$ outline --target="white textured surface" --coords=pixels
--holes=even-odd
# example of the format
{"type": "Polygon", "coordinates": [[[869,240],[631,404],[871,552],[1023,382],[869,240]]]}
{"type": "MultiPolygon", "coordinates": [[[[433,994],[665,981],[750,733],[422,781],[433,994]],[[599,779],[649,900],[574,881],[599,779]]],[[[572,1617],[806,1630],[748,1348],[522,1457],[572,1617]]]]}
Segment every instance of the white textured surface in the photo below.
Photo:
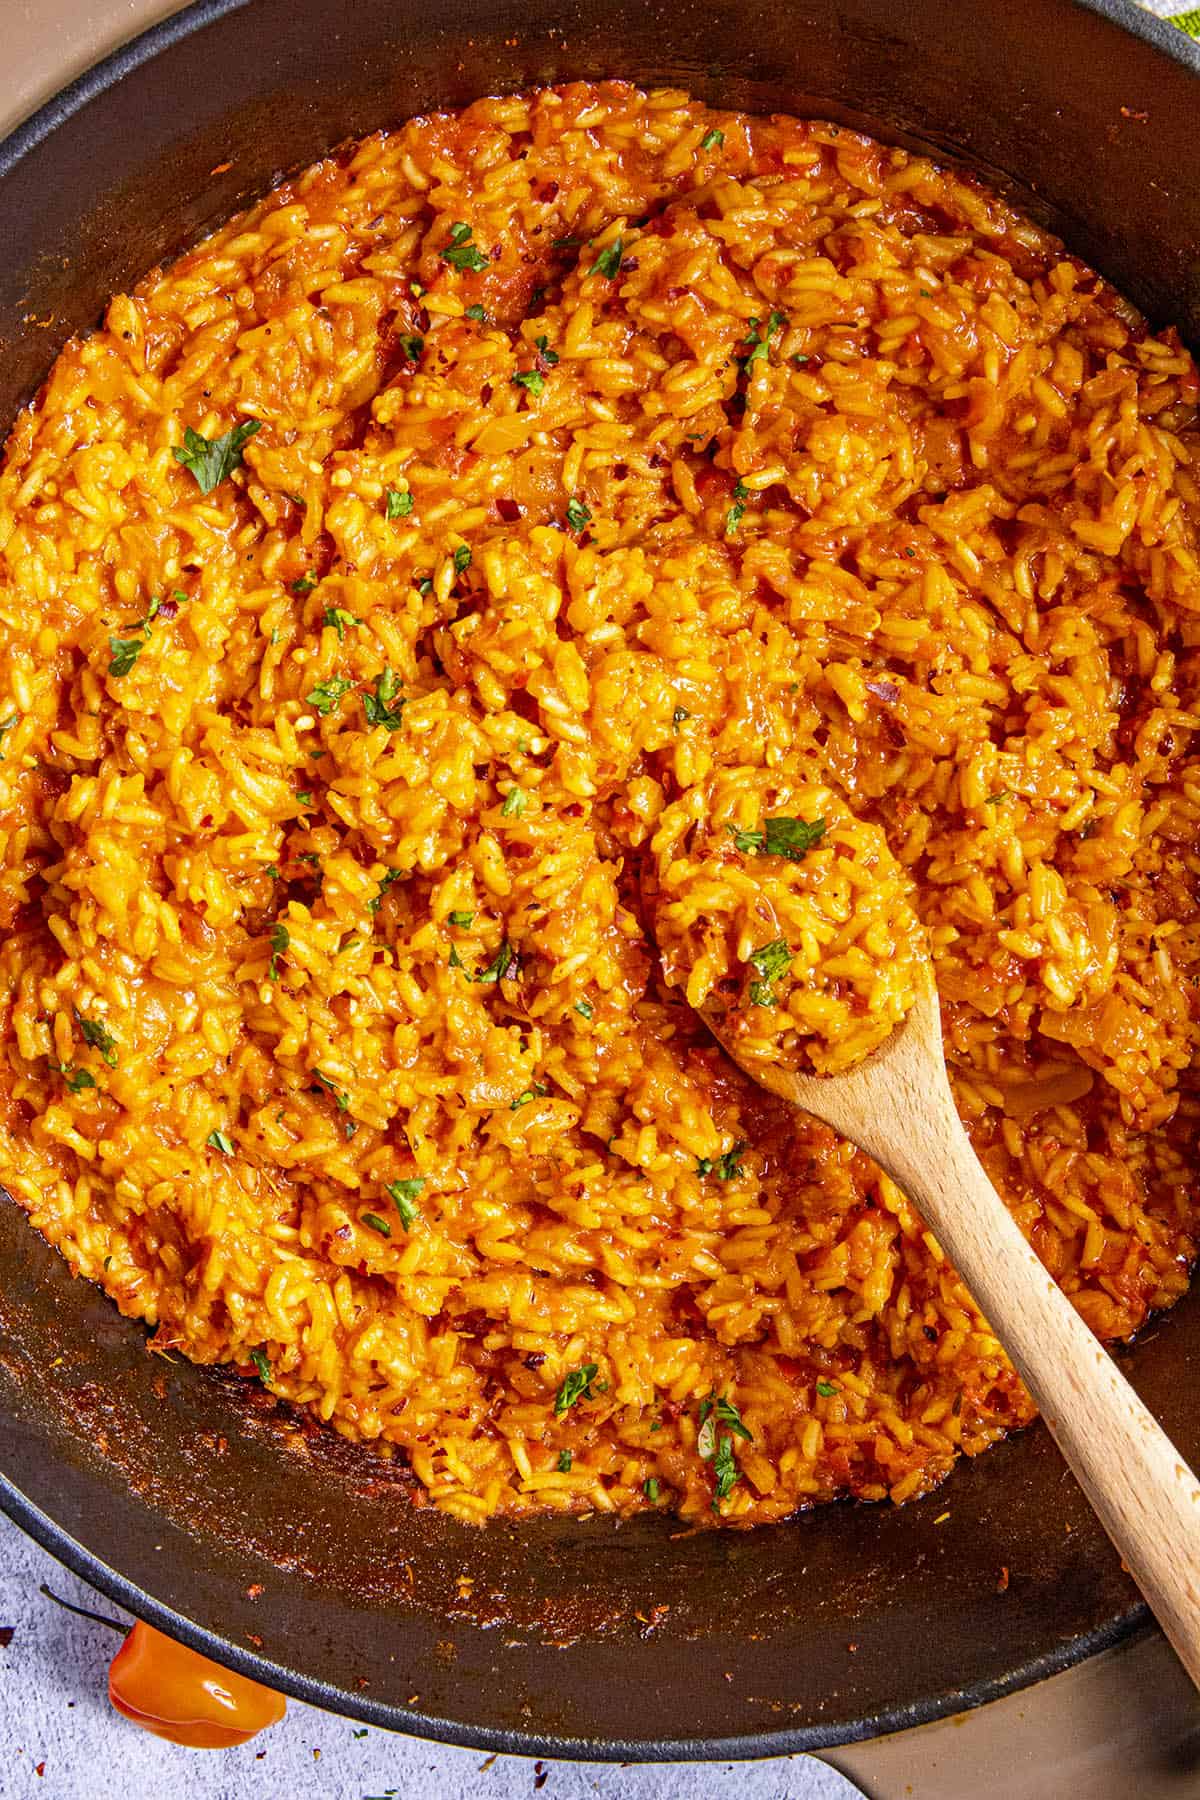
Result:
{"type": "Polygon", "coordinates": [[[440,1746],[363,1727],[291,1701],[283,1723],[239,1750],[184,1751],[148,1735],[111,1711],[106,1692],[107,1666],[119,1642],[116,1634],[58,1608],[38,1591],[44,1581],[65,1599],[116,1619],[119,1613],[0,1517],[0,1626],[13,1628],[12,1642],[0,1651],[0,1795],[5,1800],[200,1800],[357,1800],[394,1794],[399,1800],[584,1800],[811,1800],[852,1800],[859,1790],[824,1765],[802,1756],[747,1764],[625,1766],[532,1761],[440,1746]]]}

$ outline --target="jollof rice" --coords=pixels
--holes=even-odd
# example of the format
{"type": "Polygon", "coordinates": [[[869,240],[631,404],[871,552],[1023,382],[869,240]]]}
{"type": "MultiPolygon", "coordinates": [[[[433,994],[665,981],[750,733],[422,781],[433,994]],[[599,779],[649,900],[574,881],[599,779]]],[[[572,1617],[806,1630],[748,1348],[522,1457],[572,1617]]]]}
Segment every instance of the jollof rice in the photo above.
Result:
{"type": "MultiPolygon", "coordinates": [[[[866,1158],[750,1087],[664,977],[642,915],[642,875],[696,849],[697,883],[790,868],[733,841],[777,815],[860,819],[918,912],[936,967],[955,1093],[978,1152],[1040,1256],[1102,1339],[1125,1337],[1183,1292],[1194,1253],[1200,802],[1197,373],[1189,356],[1045,234],[968,179],[828,124],[751,118],[612,83],[489,100],[380,134],[312,168],[109,308],[102,329],[69,345],[11,437],[0,482],[0,986],[4,1015],[0,1179],[75,1270],[197,1362],[229,1364],[352,1437],[403,1451],[431,1501],[470,1522],[498,1513],[673,1508],[690,1520],[760,1523],[842,1494],[904,1501],[1032,1415],[1027,1394],[918,1216],[866,1158]]],[[[835,1033],[871,1018],[871,958],[856,960],[846,916],[812,916],[807,967],[843,958],[835,1033]]]]}

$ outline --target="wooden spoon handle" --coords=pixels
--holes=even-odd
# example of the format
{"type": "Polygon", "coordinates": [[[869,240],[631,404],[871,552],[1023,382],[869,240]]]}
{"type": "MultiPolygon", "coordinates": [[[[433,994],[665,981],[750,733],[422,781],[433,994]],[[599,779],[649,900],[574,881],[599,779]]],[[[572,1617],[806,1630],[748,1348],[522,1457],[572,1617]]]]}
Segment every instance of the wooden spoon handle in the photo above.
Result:
{"type": "Polygon", "coordinates": [[[1200,1687],[1200,1488],[1195,1475],[1036,1256],[992,1186],[971,1147],[943,1077],[944,1093],[908,1124],[908,1136],[894,1130],[885,1165],[922,1212],[1018,1370],[1069,1465],[1194,1682],[1200,1687]]]}

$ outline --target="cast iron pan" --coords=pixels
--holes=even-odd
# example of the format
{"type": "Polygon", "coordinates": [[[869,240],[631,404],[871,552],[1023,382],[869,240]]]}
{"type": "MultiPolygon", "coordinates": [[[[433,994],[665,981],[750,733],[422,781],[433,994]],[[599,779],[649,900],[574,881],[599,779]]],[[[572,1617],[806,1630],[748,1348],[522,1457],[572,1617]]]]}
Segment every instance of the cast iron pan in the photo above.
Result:
{"type": "MultiPolygon", "coordinates": [[[[494,1749],[612,1759],[754,1756],[808,1749],[918,1723],[999,1695],[1115,1642],[1144,1620],[1134,1592],[1044,1432],[1038,1428],[959,1469],[940,1493],[903,1509],[834,1507],[758,1533],[676,1536],[664,1520],[559,1522],[473,1531],[411,1504],[408,1480],[278,1407],[252,1383],[146,1354],[144,1333],[67,1270],[6,1198],[0,1205],[0,1496],[16,1522],[113,1599],[216,1657],[297,1696],[385,1726],[494,1749]]],[[[1148,310],[1200,342],[1200,57],[1181,35],[1119,3],[1087,8],[1062,0],[904,0],[442,0],[204,0],[92,71],[0,148],[0,424],[32,393],[67,335],[95,322],[106,297],[293,170],[345,139],[420,111],[534,83],[607,75],[680,84],[723,106],[821,115],[963,159],[1009,190],[1148,310]]],[[[1138,1387],[1188,1456],[1200,1462],[1200,1301],[1190,1299],[1148,1331],[1127,1360],[1138,1387]]]]}

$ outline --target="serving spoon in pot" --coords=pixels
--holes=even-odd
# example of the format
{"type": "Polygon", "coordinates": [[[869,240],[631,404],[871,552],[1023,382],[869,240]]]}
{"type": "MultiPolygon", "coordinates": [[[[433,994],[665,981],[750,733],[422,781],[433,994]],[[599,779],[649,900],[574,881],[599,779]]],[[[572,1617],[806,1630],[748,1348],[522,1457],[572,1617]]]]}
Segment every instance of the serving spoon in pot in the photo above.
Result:
{"type": "Polygon", "coordinates": [[[886,1040],[846,1074],[802,1074],[764,1060],[740,1057],[737,1039],[702,1007],[699,1014],[749,1078],[817,1119],[869,1154],[917,1206],[1016,1367],[1065,1459],[1189,1674],[1200,1688],[1200,1482],[1039,1260],[986,1175],[959,1118],[946,1072],[937,994],[928,964],[922,966],[915,1003],[886,1040]]]}

